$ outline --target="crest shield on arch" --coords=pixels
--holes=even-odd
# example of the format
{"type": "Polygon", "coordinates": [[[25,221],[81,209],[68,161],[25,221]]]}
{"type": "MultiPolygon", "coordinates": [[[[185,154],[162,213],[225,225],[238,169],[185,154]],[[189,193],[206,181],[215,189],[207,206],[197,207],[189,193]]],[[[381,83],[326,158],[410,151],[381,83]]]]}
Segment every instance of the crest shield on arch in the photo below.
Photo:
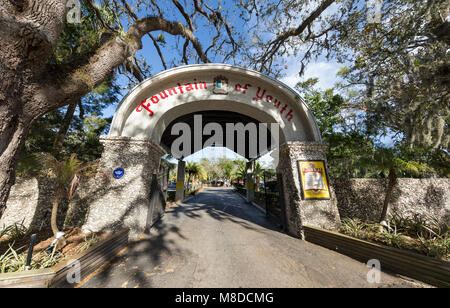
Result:
{"type": "Polygon", "coordinates": [[[216,94],[228,94],[229,90],[229,82],[227,78],[221,75],[214,78],[214,86],[213,93],[216,94]]]}

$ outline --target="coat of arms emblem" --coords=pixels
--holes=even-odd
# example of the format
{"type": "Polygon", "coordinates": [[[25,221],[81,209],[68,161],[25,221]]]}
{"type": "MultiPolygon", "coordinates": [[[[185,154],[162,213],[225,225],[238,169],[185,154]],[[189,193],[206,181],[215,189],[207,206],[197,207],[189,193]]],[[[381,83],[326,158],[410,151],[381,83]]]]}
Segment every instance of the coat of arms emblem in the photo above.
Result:
{"type": "Polygon", "coordinates": [[[228,94],[228,80],[226,77],[222,76],[217,76],[214,80],[214,88],[213,93],[218,94],[228,94]]]}

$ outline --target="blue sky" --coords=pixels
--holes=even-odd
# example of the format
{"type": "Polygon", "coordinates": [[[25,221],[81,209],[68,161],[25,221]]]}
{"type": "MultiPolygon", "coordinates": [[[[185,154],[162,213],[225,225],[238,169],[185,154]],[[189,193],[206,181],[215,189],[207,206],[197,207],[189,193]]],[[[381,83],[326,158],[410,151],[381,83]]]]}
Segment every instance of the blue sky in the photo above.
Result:
{"type": "MultiPolygon", "coordinates": [[[[336,62],[327,60],[324,56],[320,56],[317,60],[311,62],[307,67],[303,76],[300,78],[298,74],[301,67],[299,59],[304,55],[300,54],[296,57],[293,56],[285,58],[287,69],[283,72],[284,76],[279,79],[289,86],[294,87],[299,81],[303,81],[315,77],[319,79],[318,88],[323,89],[332,88],[338,80],[336,74],[343,65],[336,62]]],[[[137,58],[145,59],[146,63],[151,67],[151,71],[153,75],[165,70],[150,38],[146,35],[143,40],[143,49],[138,52],[137,58]]],[[[184,40],[164,33],[167,44],[161,48],[169,68],[174,66],[170,64],[174,59],[179,62],[181,52],[184,40]],[[173,46],[179,46],[179,48],[173,48],[173,46]]],[[[240,156],[225,148],[209,148],[196,153],[187,159],[189,161],[198,161],[203,158],[208,158],[227,157],[231,159],[241,158],[240,156]]],[[[202,23],[195,25],[199,30],[195,32],[203,47],[208,46],[211,37],[208,33],[208,29],[202,23]]],[[[179,12],[167,1],[168,6],[164,11],[168,20],[183,20],[179,12]]],[[[238,19],[234,19],[229,17],[230,23],[240,30],[240,33],[246,33],[249,28],[238,19]]],[[[118,105],[111,106],[104,111],[104,115],[109,117],[113,115],[118,105]]],[[[129,80],[121,75],[119,82],[122,87],[126,87],[129,80]]],[[[336,11],[336,5],[332,5],[325,13],[331,14],[336,11]]],[[[231,1],[222,1],[224,8],[229,8],[231,1]]],[[[271,159],[270,157],[263,158],[263,163],[268,163],[271,159]]],[[[216,59],[210,58],[211,62],[220,62],[220,58],[216,59]]],[[[161,32],[153,32],[152,35],[156,38],[161,32]]],[[[192,58],[190,64],[198,63],[192,58]]],[[[126,95],[128,91],[124,89],[122,96],[126,95]]],[[[144,11],[140,16],[146,16],[144,11]]]]}
{"type": "MultiPolygon", "coordinates": [[[[329,62],[324,57],[320,57],[316,61],[309,64],[302,79],[299,77],[300,65],[299,60],[302,55],[296,57],[290,57],[286,59],[288,68],[284,73],[285,76],[279,79],[290,86],[293,87],[300,81],[315,77],[319,78],[318,88],[327,89],[333,87],[336,81],[336,74],[342,65],[335,62],[329,62]]],[[[153,75],[165,70],[150,38],[146,35],[143,40],[143,49],[138,52],[137,58],[145,59],[146,63],[151,67],[151,71],[153,75]]],[[[173,59],[179,60],[182,57],[179,56],[184,40],[164,33],[164,37],[167,43],[166,46],[160,46],[170,69],[171,63],[173,59]],[[180,46],[179,50],[173,50],[171,46],[180,46]]],[[[207,148],[190,156],[185,160],[192,161],[198,161],[204,158],[214,159],[220,157],[226,157],[231,159],[242,158],[242,157],[226,148],[207,148]]],[[[182,20],[180,13],[167,2],[170,9],[165,10],[166,17],[170,20],[182,20]]],[[[197,31],[196,33],[203,47],[208,46],[211,37],[205,27],[205,31],[197,31]]],[[[230,23],[234,25],[242,33],[246,33],[247,25],[243,24],[239,19],[228,16],[230,23]]],[[[104,116],[111,117],[115,112],[118,105],[107,107],[104,112],[104,116]]],[[[118,81],[122,87],[126,87],[128,80],[126,77],[121,76],[118,81]]],[[[267,164],[272,160],[268,154],[260,160],[263,164],[267,164]]],[[[223,1],[223,6],[228,10],[231,1],[223,1]]],[[[196,24],[198,30],[202,30],[206,25],[196,24]]],[[[152,35],[156,38],[162,32],[153,32],[152,35]]],[[[214,62],[219,62],[221,59],[209,59],[214,62]]],[[[122,96],[126,95],[128,91],[124,89],[122,96]]],[[[334,11],[335,7],[329,7],[330,12],[334,11]]],[[[190,64],[197,63],[192,61],[190,64]]],[[[143,12],[140,16],[144,16],[143,12]]]]}

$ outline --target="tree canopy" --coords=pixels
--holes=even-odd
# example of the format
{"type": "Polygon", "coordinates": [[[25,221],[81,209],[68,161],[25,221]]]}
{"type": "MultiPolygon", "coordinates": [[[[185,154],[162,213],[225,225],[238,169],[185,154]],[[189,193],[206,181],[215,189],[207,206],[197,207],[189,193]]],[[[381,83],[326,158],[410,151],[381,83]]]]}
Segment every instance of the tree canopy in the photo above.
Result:
{"type": "Polygon", "coordinates": [[[337,155],[344,156],[343,163],[337,167],[343,171],[349,168],[347,162],[357,160],[364,149],[374,148],[383,137],[393,139],[392,145],[403,155],[443,170],[441,174],[448,174],[449,118],[449,0],[384,0],[374,19],[369,17],[373,9],[362,0],[299,0],[285,1],[263,0],[235,0],[226,2],[219,0],[160,1],[156,0],[81,0],[81,23],[67,23],[68,0],[0,0],[0,155],[0,217],[4,210],[10,189],[15,180],[15,172],[19,157],[25,153],[43,151],[59,155],[77,153],[79,158],[86,161],[98,158],[101,151],[97,136],[107,129],[109,119],[101,118],[104,108],[117,102],[127,89],[158,71],[184,64],[222,62],[253,68],[270,76],[280,78],[286,74],[288,62],[294,59],[299,63],[299,76],[303,74],[308,64],[320,58],[342,64],[340,75],[342,82],[332,91],[304,93],[309,105],[317,114],[322,131],[337,155]],[[150,58],[159,60],[158,69],[154,61],[147,63],[150,58]]]}

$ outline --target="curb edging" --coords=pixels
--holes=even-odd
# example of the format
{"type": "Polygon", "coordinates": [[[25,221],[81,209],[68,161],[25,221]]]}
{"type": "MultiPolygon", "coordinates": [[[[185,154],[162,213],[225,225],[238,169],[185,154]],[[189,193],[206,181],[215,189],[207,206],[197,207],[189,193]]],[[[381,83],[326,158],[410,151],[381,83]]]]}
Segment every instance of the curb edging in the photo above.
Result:
{"type": "Polygon", "coordinates": [[[439,287],[450,288],[450,262],[430,257],[416,253],[382,245],[358,239],[335,232],[309,226],[304,226],[305,240],[312,243],[329,249],[366,263],[370,260],[375,259],[380,261],[381,268],[439,287]]]}
{"type": "Polygon", "coordinates": [[[124,248],[128,245],[128,240],[129,230],[125,229],[115,234],[111,235],[104,240],[94,245],[89,249],[58,264],[50,268],[37,270],[24,271],[4,274],[0,274],[0,288],[73,288],[77,283],[71,284],[67,281],[67,277],[70,273],[74,261],[78,261],[80,266],[81,274],[81,280],[93,272],[103,264],[108,261],[124,248]]]}

